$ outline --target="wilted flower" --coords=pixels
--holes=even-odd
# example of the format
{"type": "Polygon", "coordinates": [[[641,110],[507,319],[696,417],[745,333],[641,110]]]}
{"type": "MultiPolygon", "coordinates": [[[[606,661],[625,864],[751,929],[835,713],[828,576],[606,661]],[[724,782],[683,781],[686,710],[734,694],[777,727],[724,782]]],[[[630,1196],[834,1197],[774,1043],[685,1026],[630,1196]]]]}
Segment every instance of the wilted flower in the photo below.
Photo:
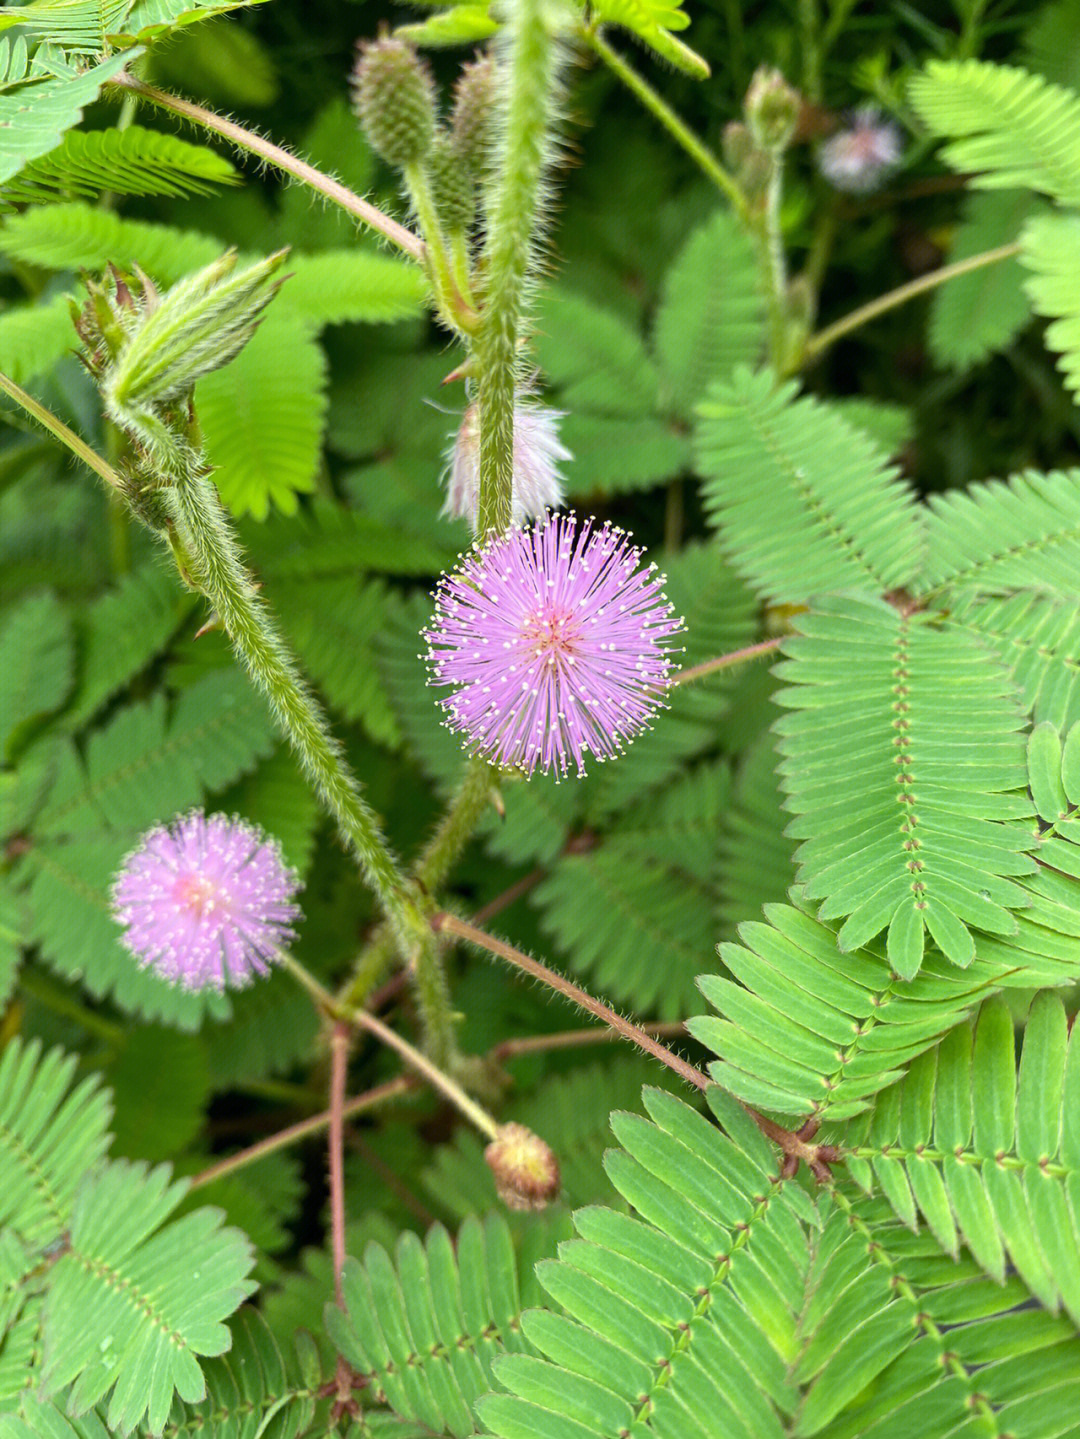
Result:
{"type": "Polygon", "coordinates": [[[440,578],[433,626],[423,634],[430,646],[426,656],[433,685],[454,685],[455,693],[440,700],[450,729],[461,732],[478,753],[500,765],[565,774],[572,762],[581,776],[587,752],[603,761],[646,726],[669,688],[672,663],[669,639],[683,628],[663,593],[664,578],[653,565],[639,569],[641,551],[629,544],[626,534],[607,523],[598,529],[572,515],[550,515],[530,528],[512,530],[474,550],[455,572],[440,578]]]}
{"type": "Polygon", "coordinates": [[[822,144],[818,153],[818,163],[821,173],[837,190],[854,194],[866,194],[877,188],[901,159],[901,136],[898,127],[874,106],[864,106],[854,111],[847,126],[822,144]]]}
{"type": "MultiPolygon", "coordinates": [[[[563,478],[558,467],[560,462],[571,460],[574,456],[560,443],[557,424],[564,414],[527,399],[518,398],[514,411],[514,455],[511,524],[519,525],[551,508],[559,508],[563,502],[563,478]]],[[[448,463],[448,492],[443,514],[451,517],[468,519],[475,533],[479,492],[479,423],[477,406],[471,403],[464,413],[460,427],[446,456],[448,463]]]]}
{"type": "Polygon", "coordinates": [[[265,975],[277,949],[290,941],[299,910],[292,900],[300,886],[298,875],[284,863],[278,843],[241,819],[217,814],[208,817],[197,810],[146,833],[139,847],[126,858],[112,890],[113,915],[125,928],[123,943],[143,967],[153,968],[161,978],[190,990],[244,986],[256,975],[265,975]]]}
{"type": "Polygon", "coordinates": [[[518,1123],[510,1122],[499,1127],[498,1136],[485,1149],[485,1159],[493,1173],[498,1195],[509,1208],[516,1210],[541,1210],[557,1197],[561,1182],[558,1162],[550,1147],[532,1131],[518,1123]]]}

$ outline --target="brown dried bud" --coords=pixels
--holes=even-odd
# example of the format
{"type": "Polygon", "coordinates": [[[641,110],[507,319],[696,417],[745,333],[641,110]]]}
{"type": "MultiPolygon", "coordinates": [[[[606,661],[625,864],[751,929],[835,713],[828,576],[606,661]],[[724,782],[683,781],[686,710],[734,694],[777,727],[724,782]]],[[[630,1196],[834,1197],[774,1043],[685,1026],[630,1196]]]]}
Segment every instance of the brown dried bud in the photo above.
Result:
{"type": "Polygon", "coordinates": [[[516,1123],[508,1123],[499,1127],[498,1137],[486,1148],[485,1158],[494,1175],[498,1195],[509,1208],[517,1210],[539,1210],[544,1208],[557,1196],[560,1186],[559,1166],[554,1154],[547,1144],[526,1127],[516,1123]]]}

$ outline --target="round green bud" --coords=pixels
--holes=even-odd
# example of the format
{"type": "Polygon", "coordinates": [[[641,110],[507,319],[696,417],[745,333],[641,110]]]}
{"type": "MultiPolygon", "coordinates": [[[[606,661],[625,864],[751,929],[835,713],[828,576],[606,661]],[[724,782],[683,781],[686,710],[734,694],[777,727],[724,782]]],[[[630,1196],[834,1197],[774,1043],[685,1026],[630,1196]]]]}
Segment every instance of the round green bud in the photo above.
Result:
{"type": "Polygon", "coordinates": [[[801,109],[800,95],[789,85],[780,71],[764,65],[755,72],[745,99],[745,113],[752,136],[760,147],[769,151],[778,151],[786,148],[794,135],[801,109]]]}
{"type": "Polygon", "coordinates": [[[496,66],[492,56],[482,55],[463,67],[455,88],[455,100],[452,118],[453,146],[475,176],[480,177],[485,173],[489,161],[492,133],[492,118],[495,100],[496,66]]]}
{"type": "Polygon", "coordinates": [[[390,36],[360,44],[352,80],[353,107],[366,138],[376,153],[393,166],[403,168],[422,161],[430,151],[435,129],[435,98],[433,81],[428,67],[405,41],[390,36]]]}
{"type": "Polygon", "coordinates": [[[436,136],[427,161],[433,200],[442,226],[449,234],[467,230],[473,221],[475,210],[475,190],[471,172],[457,152],[449,135],[442,131],[436,136]]]}

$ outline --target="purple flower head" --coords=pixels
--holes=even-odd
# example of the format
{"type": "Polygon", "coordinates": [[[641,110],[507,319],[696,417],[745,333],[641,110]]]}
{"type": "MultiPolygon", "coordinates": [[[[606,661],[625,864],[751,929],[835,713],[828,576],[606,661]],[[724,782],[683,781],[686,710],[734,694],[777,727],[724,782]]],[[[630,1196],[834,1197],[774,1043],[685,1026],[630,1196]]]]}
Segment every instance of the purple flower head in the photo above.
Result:
{"type": "Polygon", "coordinates": [[[901,136],[898,127],[874,106],[863,106],[854,111],[845,127],[821,145],[818,154],[818,163],[821,173],[836,189],[846,193],[865,194],[874,191],[901,159],[901,136]]]}
{"type": "Polygon", "coordinates": [[[284,863],[278,843],[239,818],[215,814],[207,817],[198,809],[146,833],[139,847],[126,857],[112,889],[113,915],[125,928],[123,942],[142,967],[152,967],[161,978],[190,990],[244,986],[256,975],[265,975],[276,950],[293,939],[292,923],[301,913],[293,901],[300,884],[297,874],[284,863]]]}
{"type": "MultiPolygon", "coordinates": [[[[563,412],[550,409],[519,394],[514,410],[513,476],[511,524],[520,526],[528,519],[542,515],[547,508],[559,508],[563,501],[563,477],[558,465],[574,458],[558,438],[558,421],[563,418],[563,412]]],[[[469,404],[446,457],[448,488],[443,514],[453,518],[466,518],[476,530],[479,489],[479,424],[476,404],[469,404]]]]}
{"type": "Polygon", "coordinates": [[[531,528],[512,530],[473,550],[454,572],[440,578],[432,627],[424,632],[431,684],[454,686],[454,693],[440,700],[449,729],[462,733],[476,752],[501,765],[566,774],[571,763],[582,776],[587,752],[600,761],[612,756],[647,725],[670,685],[672,666],[670,639],[683,629],[662,591],[664,580],[653,565],[639,569],[641,551],[631,546],[625,533],[607,523],[598,529],[572,515],[548,515],[531,528]]]}

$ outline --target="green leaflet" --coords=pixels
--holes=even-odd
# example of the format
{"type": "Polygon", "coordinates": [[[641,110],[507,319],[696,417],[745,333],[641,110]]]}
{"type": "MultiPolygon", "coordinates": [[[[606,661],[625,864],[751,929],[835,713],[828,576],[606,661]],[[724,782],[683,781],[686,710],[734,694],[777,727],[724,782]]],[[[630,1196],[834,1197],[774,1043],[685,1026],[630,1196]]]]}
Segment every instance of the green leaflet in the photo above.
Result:
{"type": "Polygon", "coordinates": [[[954,964],[967,965],[976,953],[971,928],[1011,936],[1018,927],[1011,911],[1030,903],[1014,879],[1033,873],[1036,865],[1026,853],[1034,844],[1026,798],[1012,793],[1026,782],[1021,716],[1001,669],[968,637],[959,630],[942,630],[919,615],[903,616],[883,601],[834,597],[798,619],[799,634],[782,647],[787,657],[774,672],[791,683],[776,700],[791,711],[776,724],[783,760],[779,771],[795,818],[786,832],[804,841],[795,855],[804,896],[821,901],[820,919],[845,918],[837,940],[843,951],[859,948],[887,928],[889,960],[900,975],[910,979],[921,965],[925,930],[954,964]]]}
{"type": "Polygon", "coordinates": [[[952,606],[952,615],[956,622],[988,643],[1006,668],[1035,724],[1049,720],[1064,732],[1080,717],[1080,665],[1075,658],[1080,651],[1080,601],[1022,591],[1000,598],[987,597],[971,591],[952,606]]]}
{"type": "Polygon", "coordinates": [[[918,1210],[943,1250],[955,1256],[962,1242],[980,1266],[1001,1284],[1010,1265],[1034,1297],[1051,1313],[1063,1309],[1080,1328],[1080,1248],[1080,1150],[1075,1116],[1080,1090],[1080,1042],[1069,1039],[1065,1011],[1059,998],[1044,992],[1031,1004],[1017,1073],[1012,1016],[1000,999],[984,1005],[975,1028],[964,1024],[951,1031],[939,1046],[914,1062],[891,1102],[851,1126],[841,1141],[858,1160],[869,1160],[894,1208],[912,1225],[918,1210]],[[885,1182],[888,1165],[897,1177],[885,1182]]]}
{"type": "Polygon", "coordinates": [[[714,385],[698,409],[699,421],[695,437],[698,467],[703,479],[703,501],[731,564],[758,593],[774,603],[800,604],[816,594],[855,588],[879,593],[910,582],[919,571],[923,547],[922,526],[914,495],[873,444],[828,407],[810,396],[798,397],[795,383],[777,386],[768,370],[756,375],[741,367],[729,382],[714,385]]]}
{"type": "Polygon", "coordinates": [[[1080,149],[1080,98],[1074,92],[1015,67],[968,60],[960,62],[933,61],[910,82],[909,95],[916,112],[932,132],[951,139],[944,149],[944,159],[961,173],[977,172],[972,182],[976,187],[991,189],[1033,188],[1067,204],[1080,205],[1080,185],[1075,158],[1080,149]]]}
{"type": "Polygon", "coordinates": [[[72,350],[75,344],[68,299],[64,296],[56,296],[50,301],[10,307],[0,315],[0,369],[17,383],[24,385],[49,369],[72,350]]]}
{"type": "Polygon", "coordinates": [[[993,595],[1016,589],[1068,596],[1077,594],[1080,570],[1080,470],[1043,473],[1025,472],[1006,481],[990,480],[963,490],[932,495],[928,502],[926,562],[915,591],[923,594],[948,584],[954,591],[976,590],[993,595]]]}
{"type": "MultiPolygon", "coordinates": [[[[0,74],[5,77],[0,89],[0,182],[16,175],[26,163],[52,150],[66,131],[81,121],[84,107],[96,99],[102,86],[135,57],[134,52],[112,56],[80,73],[71,68],[56,74],[28,62],[25,40],[0,41],[0,74]]],[[[0,16],[0,28],[26,23],[33,16],[26,7],[0,16]]]]}
{"type": "Polygon", "coordinates": [[[35,724],[60,707],[70,691],[73,678],[73,647],[70,620],[66,611],[52,593],[46,592],[26,599],[9,614],[0,629],[0,674],[4,675],[0,689],[0,767],[14,758],[35,724]]]}
{"type": "Polygon", "coordinates": [[[764,921],[741,924],[738,944],[722,944],[719,952],[727,973],[704,975],[697,981],[706,999],[721,1016],[700,1015],[687,1020],[688,1030],[719,1058],[709,1068],[716,1082],[748,1104],[793,1117],[847,1118],[871,1108],[876,1094],[899,1081],[911,1060],[932,1047],[990,993],[1005,987],[1053,986],[1074,984],[1078,971],[1075,937],[1059,936],[1045,921],[1022,912],[1017,936],[1008,943],[979,936],[975,961],[959,971],[942,956],[929,951],[915,981],[900,980],[892,971],[880,944],[851,955],[838,950],[834,929],[792,907],[767,904],[764,921]]]}
{"type": "MultiPolygon", "coordinates": [[[[962,371],[1007,347],[1030,319],[1031,307],[1022,287],[1024,275],[1019,259],[1008,259],[961,276],[938,288],[932,302],[929,341],[936,363],[962,371]]],[[[1028,191],[995,192],[976,193],[969,199],[950,251],[950,261],[957,262],[1016,240],[1034,204],[1028,191]]]]}
{"type": "Polygon", "coordinates": [[[1065,378],[1066,387],[1075,392],[1080,388],[1080,305],[1075,286],[1076,267],[1080,260],[1080,216],[1073,214],[1049,214],[1033,217],[1024,228],[1021,261],[1032,273],[1024,286],[1036,313],[1050,318],[1051,322],[1046,331],[1046,342],[1049,348],[1058,352],[1058,364],[1065,378]]]}
{"type": "Polygon", "coordinates": [[[47,203],[76,198],[93,198],[103,191],[135,195],[210,194],[214,186],[238,184],[240,178],[232,163],[209,148],[133,124],[126,129],[68,133],[57,148],[30,163],[0,187],[0,206],[47,203]]]}
{"type": "Polygon", "coordinates": [[[732,936],[738,923],[759,918],[763,905],[783,901],[795,878],[791,841],[782,833],[782,796],[776,771],[778,758],[773,739],[764,734],[743,757],[732,786],[731,802],[724,810],[719,836],[718,909],[725,938],[732,936]]]}
{"type": "Polygon", "coordinates": [[[219,1213],[204,1208],[168,1223],[186,1187],[170,1184],[168,1168],[103,1162],[110,1110],[108,1097],[92,1079],[71,1090],[75,1060],[14,1040],[0,1059],[0,1144],[6,1152],[4,1197],[0,1204],[0,1275],[8,1294],[8,1327],[0,1353],[0,1388],[7,1390],[4,1362],[13,1349],[17,1359],[28,1324],[37,1337],[15,1393],[28,1381],[45,1397],[72,1386],[65,1407],[75,1417],[108,1400],[108,1427],[126,1435],[145,1417],[149,1427],[159,1433],[176,1393],[189,1402],[202,1399],[206,1387],[196,1356],[220,1354],[229,1346],[223,1321],[252,1289],[246,1277],[254,1258],[242,1234],[221,1228],[219,1213]],[[198,1254],[198,1269],[192,1274],[192,1254],[198,1254]]]}

